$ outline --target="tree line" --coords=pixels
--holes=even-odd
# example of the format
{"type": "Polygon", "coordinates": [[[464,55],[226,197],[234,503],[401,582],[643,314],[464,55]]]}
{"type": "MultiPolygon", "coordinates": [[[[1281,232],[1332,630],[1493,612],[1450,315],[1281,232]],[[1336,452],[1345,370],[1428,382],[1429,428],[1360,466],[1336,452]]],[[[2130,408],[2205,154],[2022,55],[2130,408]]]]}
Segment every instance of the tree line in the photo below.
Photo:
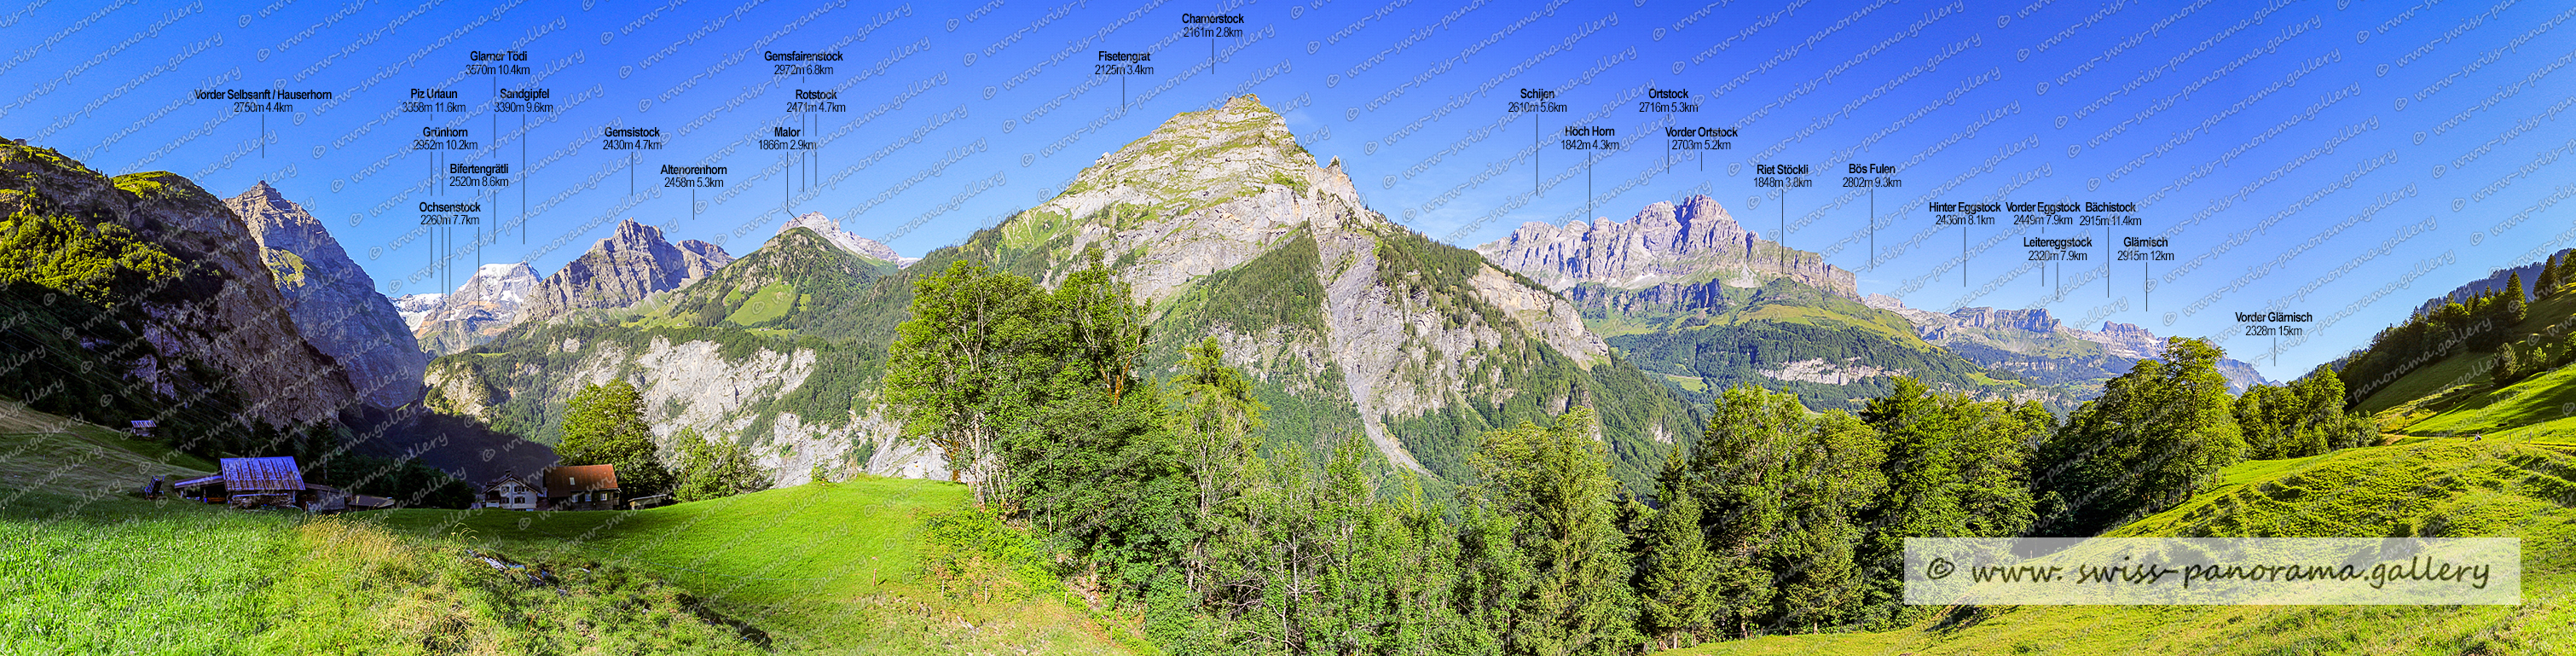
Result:
{"type": "Polygon", "coordinates": [[[2348,357],[2335,368],[2341,384],[2350,394],[2346,406],[2356,405],[2385,386],[2422,367],[2442,361],[2456,353],[2493,353],[2487,363],[2497,382],[2505,383],[2576,360],[2576,339],[2569,339],[2566,330],[2552,330],[2515,340],[2515,326],[2525,320],[2531,300],[2555,298],[2576,282],[2576,252],[2553,253],[2539,264],[2534,284],[2527,288],[2519,270],[2511,274],[2505,286],[2450,298],[2376,334],[2368,347],[2348,357]]]}
{"type": "Polygon", "coordinates": [[[1631,489],[1612,477],[1596,415],[1587,408],[1481,435],[1471,457],[1474,476],[1445,499],[1428,495],[1416,475],[1392,467],[1365,437],[1329,436],[1326,462],[1309,463],[1301,448],[1260,455],[1263,407],[1212,337],[1185,347],[1177,375],[1157,381],[1139,370],[1149,310],[1095,260],[1054,289],[966,261],[918,280],[912,316],[889,351],[886,398],[910,437],[940,445],[983,513],[1033,536],[1062,557],[1037,562],[1112,611],[1136,617],[1151,640],[1176,653],[1386,653],[1621,654],[1765,634],[1888,629],[1927,619],[1932,608],[1902,605],[1901,567],[1905,537],[2089,536],[2180,503],[2211,485],[2218,469],[2244,458],[2290,457],[2362,443],[2374,434],[2341,409],[2342,388],[2331,370],[2232,399],[2207,341],[2177,338],[2062,421],[2032,401],[1971,399],[1904,378],[1856,412],[1812,412],[1794,395],[1741,386],[1715,395],[1704,434],[1668,450],[1651,490],[1631,489]]]}

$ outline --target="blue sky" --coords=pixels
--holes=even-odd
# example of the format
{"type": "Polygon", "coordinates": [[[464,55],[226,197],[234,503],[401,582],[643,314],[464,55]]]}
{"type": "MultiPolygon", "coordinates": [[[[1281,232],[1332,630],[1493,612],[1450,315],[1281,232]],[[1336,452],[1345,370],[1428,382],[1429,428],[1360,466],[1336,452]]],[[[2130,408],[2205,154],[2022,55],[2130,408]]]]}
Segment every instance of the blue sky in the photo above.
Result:
{"type": "Polygon", "coordinates": [[[1862,292],[1898,295],[1915,308],[2043,307],[2079,328],[2134,322],[2162,334],[2204,335],[2280,380],[2361,345],[2430,294],[2576,242],[2562,198],[2576,191],[2558,160],[2576,147],[2568,122],[2576,13],[2558,2],[2034,2],[2018,3],[1734,1],[1577,3],[1326,0],[1287,2],[459,2],[79,3],[39,0],[0,9],[0,135],[60,149],[107,173],[174,170],[227,197],[265,178],[319,215],[389,294],[442,290],[483,262],[527,261],[551,274],[626,216],[747,253],[793,212],[820,211],[911,256],[950,244],[1048,196],[1098,155],[1146,134],[1164,119],[1248,91],[1284,114],[1310,152],[1343,160],[1372,207],[1417,230],[1465,247],[1497,239],[1524,222],[1628,217],[1651,202],[1705,192],[1750,228],[1859,273],[1862,292]],[[2134,227],[2015,226],[2008,210],[1993,225],[1937,226],[1931,203],[2135,203],[2134,227]],[[234,100],[194,98],[198,89],[332,91],[280,113],[234,113],[234,100]],[[2234,312],[2310,313],[2304,338],[2245,337],[2234,312]],[[1727,151],[1668,152],[1661,127],[1735,128],[1727,151]],[[420,202],[482,204],[485,226],[418,226],[420,202]],[[764,52],[841,52],[830,74],[781,76],[764,52]],[[2023,239],[2093,238],[2085,261],[2032,262],[2023,239]],[[443,165],[507,165],[511,187],[448,187],[443,165]],[[728,166],[721,189],[664,188],[661,166],[728,166]],[[1566,151],[1557,136],[1572,125],[1612,128],[1627,149],[1566,151]],[[1760,164],[1806,164],[1814,186],[1785,191],[1756,186],[1760,164]],[[493,113],[498,89],[546,88],[552,112],[493,113]],[[2166,239],[2174,260],[2104,263],[2127,237],[2166,239]],[[602,150],[604,128],[658,128],[659,151],[602,150]],[[1149,74],[1097,75],[1098,51],[1151,52],[1149,74]],[[1851,164],[1887,165],[1901,186],[1867,190],[1840,187],[1851,164]],[[1687,89],[1697,113],[1638,112],[1647,89],[1687,89]],[[474,52],[516,52],[528,74],[469,75],[474,52]],[[1237,36],[1188,36],[1183,15],[1242,15],[1237,36]],[[464,111],[402,112],[416,88],[452,91],[464,111]],[[466,151],[413,150],[423,128],[464,128],[466,151]],[[789,113],[797,89],[835,91],[840,112],[789,113]],[[1563,113],[1511,113],[1525,89],[1553,91],[1563,113]],[[809,154],[760,149],[783,126],[820,145],[809,154]]]}

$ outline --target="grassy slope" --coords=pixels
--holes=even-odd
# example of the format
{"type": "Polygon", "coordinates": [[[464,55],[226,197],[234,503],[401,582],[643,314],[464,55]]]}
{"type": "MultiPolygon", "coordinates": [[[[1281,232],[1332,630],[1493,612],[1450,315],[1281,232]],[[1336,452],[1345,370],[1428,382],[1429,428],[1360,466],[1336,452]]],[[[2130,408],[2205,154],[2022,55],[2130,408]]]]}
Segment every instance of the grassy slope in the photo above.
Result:
{"type": "Polygon", "coordinates": [[[0,476],[0,513],[0,653],[296,653],[449,651],[491,653],[750,653],[765,641],[778,652],[930,653],[960,650],[1085,654],[1129,651],[1060,592],[1023,600],[953,601],[919,571],[921,514],[960,507],[966,492],[953,484],[888,478],[792,488],[637,512],[525,513],[406,509],[316,519],[292,512],[241,512],[186,502],[150,503],[122,494],[153,473],[179,475],[198,471],[157,461],[151,454],[199,468],[211,465],[119,437],[116,432],[0,403],[0,476]],[[536,565],[556,577],[539,586],[481,562],[478,553],[536,565]],[[52,483],[34,485],[30,473],[51,477],[52,483]]]}
{"type": "Polygon", "coordinates": [[[1891,342],[1919,351],[1933,351],[1938,349],[1922,340],[1909,323],[1896,314],[1837,297],[1826,296],[1799,304],[1785,303],[1763,304],[1734,316],[1737,322],[1764,321],[1833,327],[1842,327],[1866,331],[1891,342]]]}
{"type": "MultiPolygon", "coordinates": [[[[2181,506],[2111,532],[2119,536],[2503,536],[2524,538],[2524,604],[2517,607],[2401,606],[2102,607],[2098,606],[2009,607],[1884,633],[1774,637],[1704,646],[1680,654],[1852,653],[1873,654],[2070,653],[2220,653],[2519,654],[2576,653],[2576,515],[2575,450],[2562,419],[2534,423],[2533,403],[2500,402],[2443,416],[2458,425],[2515,426],[2488,433],[2483,439],[2400,437],[2394,443],[2300,459],[2241,463],[2224,470],[2219,487],[2181,506]]],[[[2576,367],[2537,377],[2505,392],[2518,398],[2555,399],[2576,381],[2576,367]]]]}
{"type": "Polygon", "coordinates": [[[1587,325],[1641,369],[1653,374],[1701,404],[1716,392],[1733,385],[1748,384],[1801,395],[1811,409],[1854,408],[1860,400],[1887,394],[1890,378],[1874,376],[1840,384],[1778,378],[1769,373],[1793,363],[1820,359],[1832,367],[1871,366],[1907,374],[1938,388],[1998,397],[2027,389],[2023,382],[1994,379],[1983,367],[1923,340],[1902,316],[1786,280],[1773,280],[1760,289],[1728,288],[1725,308],[1621,314],[1594,307],[1584,311],[1587,325]]]}
{"type": "Polygon", "coordinates": [[[244,512],[185,502],[156,503],[118,496],[88,498],[37,492],[13,495],[0,509],[0,652],[231,654],[324,653],[757,653],[757,641],[701,613],[685,593],[620,569],[552,566],[542,583],[486,565],[453,542],[408,538],[359,522],[278,511],[244,512]]]}
{"type": "Polygon", "coordinates": [[[6,498],[16,490],[33,489],[73,490],[134,489],[157,475],[170,482],[206,474],[215,469],[215,464],[155,442],[131,439],[121,431],[33,410],[13,401],[0,399],[0,498],[6,498]]]}
{"type": "Polygon", "coordinates": [[[726,318],[727,322],[738,325],[755,325],[786,316],[796,305],[798,294],[796,287],[790,283],[780,282],[770,284],[759,289],[726,318]]]}
{"type": "Polygon", "coordinates": [[[1128,651],[1082,611],[1055,597],[973,604],[945,600],[917,569],[922,546],[919,522],[923,514],[960,507],[967,495],[963,486],[919,480],[874,478],[829,485],[809,485],[636,512],[574,512],[540,513],[398,510],[364,516],[402,533],[460,540],[507,552],[593,560],[651,573],[698,595],[713,609],[764,631],[781,652],[830,651],[837,653],[927,653],[963,650],[1082,654],[1128,651]]]}
{"type": "Polygon", "coordinates": [[[2501,430],[2508,427],[2527,426],[2561,432],[2576,425],[2570,423],[2569,403],[2576,403],[2576,367],[2564,367],[2554,371],[2538,374],[2501,389],[2490,389],[2455,395],[2462,397],[2439,412],[2413,421],[2404,427],[2404,432],[2415,435],[2471,434],[2501,430]]]}

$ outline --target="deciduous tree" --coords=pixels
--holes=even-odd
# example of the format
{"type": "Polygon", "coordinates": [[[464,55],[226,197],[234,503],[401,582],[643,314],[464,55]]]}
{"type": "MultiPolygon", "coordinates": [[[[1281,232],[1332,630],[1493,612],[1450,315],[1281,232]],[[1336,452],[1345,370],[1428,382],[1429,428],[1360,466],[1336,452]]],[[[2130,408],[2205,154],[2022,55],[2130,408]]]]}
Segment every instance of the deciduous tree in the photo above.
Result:
{"type": "Polygon", "coordinates": [[[621,492],[629,498],[671,491],[673,478],[659,456],[649,426],[643,419],[643,403],[640,391],[626,381],[620,379],[583,387],[570,402],[562,426],[562,438],[557,447],[557,454],[564,465],[608,464],[615,467],[621,492]]]}
{"type": "Polygon", "coordinates": [[[2201,339],[2169,338],[2162,360],[2141,360],[2130,372],[2107,382],[2103,396],[2082,406],[2041,447],[2038,487],[2053,495],[2058,516],[2043,518],[2038,529],[2044,535],[2086,536],[2171,506],[2204,488],[2219,469],[2241,458],[2246,446],[2233,414],[2225,380],[2214,366],[2223,353],[2201,339]]]}

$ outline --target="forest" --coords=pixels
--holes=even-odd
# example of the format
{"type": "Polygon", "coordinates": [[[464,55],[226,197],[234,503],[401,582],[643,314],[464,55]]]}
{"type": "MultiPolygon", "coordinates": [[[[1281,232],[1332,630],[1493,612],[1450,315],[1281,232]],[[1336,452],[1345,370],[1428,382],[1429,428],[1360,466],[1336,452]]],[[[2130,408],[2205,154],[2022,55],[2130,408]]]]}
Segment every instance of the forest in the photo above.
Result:
{"type": "Polygon", "coordinates": [[[2492,363],[2498,382],[2508,382],[2576,359],[2576,344],[2571,344],[2565,327],[2521,334],[2514,327],[2525,320],[2529,305],[2525,289],[2533,300],[2554,298],[2576,281],[2576,252],[2552,254],[2540,264],[2536,278],[2528,288],[2519,272],[2512,274],[2504,287],[2447,299],[2374,336],[2369,346],[2342,360],[2334,369],[2348,395],[2346,406],[2357,406],[2373,394],[2410,373],[2460,352],[2495,353],[2492,363]]]}
{"type": "Polygon", "coordinates": [[[1794,395],[1741,386],[1714,395],[1704,434],[1668,447],[1655,480],[1636,485],[1614,478],[1596,413],[1587,407],[1477,436],[1468,479],[1439,493],[1418,474],[1392,467],[1365,437],[1319,434],[1329,455],[1314,463],[1298,449],[1261,452],[1265,407],[1213,338],[1188,341],[1177,374],[1160,381],[1141,372],[1151,335],[1148,309],[1096,261],[1051,291],[1022,276],[962,260],[916,280],[911,314],[888,353],[884,401],[909,438],[940,445],[977,509],[942,519],[942,534],[988,536],[967,543],[985,553],[941,563],[996,562],[1065,582],[1101,610],[1133,619],[1158,646],[1177,653],[1386,653],[1622,654],[1765,634],[1879,630],[1921,621],[1937,609],[1902,605],[1899,570],[1905,537],[2087,536],[2153,513],[2202,491],[2220,468],[2243,459],[2296,457],[2360,444],[2375,433],[2342,408],[2343,381],[2325,367],[2295,383],[2231,397],[2210,343],[2179,337],[2062,420],[2034,402],[1969,398],[1898,376],[1887,395],[1860,403],[1858,411],[1812,412],[1794,395]]]}

